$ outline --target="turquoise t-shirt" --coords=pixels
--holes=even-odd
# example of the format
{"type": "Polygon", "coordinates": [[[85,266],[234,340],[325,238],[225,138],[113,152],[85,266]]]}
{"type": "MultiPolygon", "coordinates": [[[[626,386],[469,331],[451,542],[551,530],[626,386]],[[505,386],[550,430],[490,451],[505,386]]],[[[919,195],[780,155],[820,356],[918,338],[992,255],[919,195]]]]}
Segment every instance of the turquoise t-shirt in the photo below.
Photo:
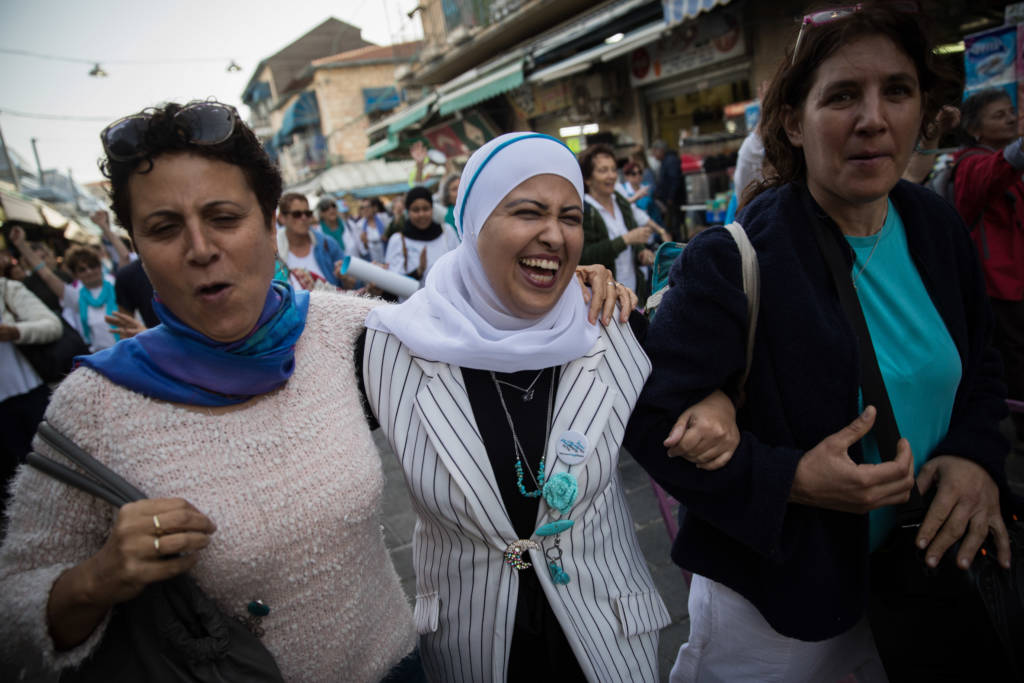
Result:
{"type": "MultiPolygon", "coordinates": [[[[846,238],[856,255],[851,272],[900,433],[910,444],[914,455],[915,475],[948,431],[955,395],[962,376],[962,364],[958,351],[942,319],[929,296],[908,250],[904,225],[890,200],[886,219],[881,232],[871,236],[846,238]]],[[[887,507],[870,512],[870,541],[872,551],[882,543],[894,524],[893,508],[887,507]]],[[[880,462],[880,455],[873,431],[862,442],[866,462],[880,462]]]]}
{"type": "Polygon", "coordinates": [[[320,221],[319,226],[322,233],[333,238],[338,244],[344,253],[345,247],[343,239],[345,230],[343,221],[339,218],[334,227],[328,227],[324,221],[320,221]]]}

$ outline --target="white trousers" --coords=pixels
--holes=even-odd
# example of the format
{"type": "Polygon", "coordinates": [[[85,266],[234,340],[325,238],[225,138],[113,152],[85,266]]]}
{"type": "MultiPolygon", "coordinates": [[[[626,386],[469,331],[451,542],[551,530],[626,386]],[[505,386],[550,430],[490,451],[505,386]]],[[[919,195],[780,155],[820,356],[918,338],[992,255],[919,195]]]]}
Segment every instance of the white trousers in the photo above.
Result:
{"type": "Polygon", "coordinates": [[[728,587],[694,573],[688,600],[691,628],[689,641],[681,647],[669,678],[671,683],[751,683],[782,682],[833,683],[838,682],[887,683],[887,679],[874,643],[866,618],[844,633],[825,641],[807,642],[781,635],[772,628],[753,604],[728,587]]]}

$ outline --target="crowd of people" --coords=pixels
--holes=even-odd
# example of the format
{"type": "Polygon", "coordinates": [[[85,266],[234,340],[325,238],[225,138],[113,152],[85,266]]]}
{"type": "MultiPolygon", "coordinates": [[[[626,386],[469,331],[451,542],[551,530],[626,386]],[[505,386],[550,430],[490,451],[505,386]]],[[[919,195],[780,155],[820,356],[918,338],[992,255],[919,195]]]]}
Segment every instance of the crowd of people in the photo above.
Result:
{"type": "Polygon", "coordinates": [[[954,109],[935,97],[947,85],[919,14],[898,3],[866,3],[807,15],[764,95],[754,150],[764,163],[745,166],[738,220],[754,249],[760,284],[755,318],[740,244],[722,227],[703,230],[681,252],[654,318],[643,315],[654,248],[679,236],[680,158],[662,141],[651,144],[656,173],[642,151],[623,160],[610,145],[591,145],[578,156],[558,139],[520,131],[489,140],[432,191],[414,179],[403,197],[361,199],[355,216],[339,198],[284,193],[279,172],[233,107],[212,101],[162,105],[114,122],[102,132],[111,211],[130,239],[115,235],[105,213],[96,217],[104,242],[58,253],[14,226],[2,279],[0,426],[6,495],[0,562],[0,666],[16,678],[89,666],[116,610],[153,584],[188,573],[227,615],[246,621],[288,681],[658,680],[658,633],[670,620],[641,550],[617,470],[623,447],[684,507],[671,558],[688,572],[690,635],[677,654],[670,681],[1010,680],[1020,673],[993,633],[923,602],[894,599],[889,558],[911,543],[927,566],[993,561],[1009,572],[1012,546],[1002,512],[1013,497],[1006,480],[1005,397],[1024,398],[1024,157],[1015,113],[1004,91],[979,92],[954,109]],[[44,413],[49,424],[147,495],[116,510],[22,462],[29,449],[63,462],[51,443],[31,438],[44,413]],[[407,602],[379,527],[384,481],[371,430],[380,428],[400,464],[417,519],[413,537],[414,605],[407,602]],[[72,371],[55,389],[28,349],[72,335],[82,347],[72,371]],[[954,128],[971,137],[936,184],[926,166],[954,128]],[[381,279],[346,272],[353,258],[415,281],[414,294],[395,295],[381,279]],[[915,534],[899,535],[896,512],[919,493],[926,496],[915,534]]]}

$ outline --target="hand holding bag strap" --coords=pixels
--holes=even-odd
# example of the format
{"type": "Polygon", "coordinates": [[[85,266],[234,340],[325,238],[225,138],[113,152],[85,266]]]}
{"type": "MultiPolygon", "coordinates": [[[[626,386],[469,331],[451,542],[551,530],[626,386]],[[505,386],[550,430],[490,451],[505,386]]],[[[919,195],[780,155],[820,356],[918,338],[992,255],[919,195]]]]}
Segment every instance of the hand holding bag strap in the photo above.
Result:
{"type": "MultiPolygon", "coordinates": [[[[882,461],[895,460],[900,434],[878,363],[868,327],[837,237],[829,234],[824,218],[812,214],[812,229],[835,285],[845,316],[855,331],[858,343],[861,387],[865,405],[874,405],[877,413],[873,429],[882,461]]],[[[918,526],[925,511],[924,503],[915,483],[910,492],[910,499],[898,508],[899,526],[918,526]]]]}
{"type": "Polygon", "coordinates": [[[47,422],[43,421],[39,426],[38,431],[39,436],[52,448],[84,470],[103,486],[114,493],[125,503],[145,499],[147,495],[90,455],[47,422]]]}

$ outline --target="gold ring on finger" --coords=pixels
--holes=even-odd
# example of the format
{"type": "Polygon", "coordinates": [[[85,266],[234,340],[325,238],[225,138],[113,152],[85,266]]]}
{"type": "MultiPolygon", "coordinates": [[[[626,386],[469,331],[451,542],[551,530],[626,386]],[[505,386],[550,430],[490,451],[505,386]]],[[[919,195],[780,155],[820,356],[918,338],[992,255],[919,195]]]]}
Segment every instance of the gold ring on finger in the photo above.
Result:
{"type": "Polygon", "coordinates": [[[158,556],[161,555],[160,546],[160,542],[158,537],[154,537],[154,547],[156,552],[158,556]]]}
{"type": "Polygon", "coordinates": [[[159,520],[158,515],[153,515],[153,523],[156,530],[156,535],[160,535],[162,532],[162,528],[159,520]]]}

